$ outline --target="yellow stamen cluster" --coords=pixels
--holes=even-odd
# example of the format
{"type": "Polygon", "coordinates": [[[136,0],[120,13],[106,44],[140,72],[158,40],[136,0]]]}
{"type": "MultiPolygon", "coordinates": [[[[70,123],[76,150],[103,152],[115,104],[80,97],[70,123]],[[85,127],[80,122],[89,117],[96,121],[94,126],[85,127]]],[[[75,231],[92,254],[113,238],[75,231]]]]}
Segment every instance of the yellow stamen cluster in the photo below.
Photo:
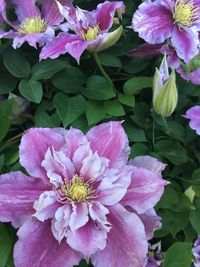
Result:
{"type": "Polygon", "coordinates": [[[39,17],[30,17],[32,18],[27,18],[19,25],[18,30],[19,33],[23,34],[40,33],[45,32],[45,31],[47,28],[47,24],[44,19],[42,19],[39,17]]]}
{"type": "Polygon", "coordinates": [[[173,17],[176,23],[182,24],[182,25],[190,27],[198,17],[199,16],[200,8],[191,1],[193,0],[177,0],[175,4],[173,17]]]}
{"type": "Polygon", "coordinates": [[[90,41],[96,39],[99,34],[100,30],[98,25],[92,28],[90,26],[87,31],[88,32],[83,33],[83,36],[86,41],[90,41]]]}
{"type": "Polygon", "coordinates": [[[66,200],[70,200],[72,201],[79,202],[86,201],[96,197],[93,195],[95,192],[95,190],[93,190],[91,184],[91,180],[88,180],[86,183],[83,178],[77,175],[76,175],[69,181],[65,180],[63,185],[61,187],[60,191],[63,196],[64,194],[64,197],[62,197],[61,202],[66,202],[66,200]]]}

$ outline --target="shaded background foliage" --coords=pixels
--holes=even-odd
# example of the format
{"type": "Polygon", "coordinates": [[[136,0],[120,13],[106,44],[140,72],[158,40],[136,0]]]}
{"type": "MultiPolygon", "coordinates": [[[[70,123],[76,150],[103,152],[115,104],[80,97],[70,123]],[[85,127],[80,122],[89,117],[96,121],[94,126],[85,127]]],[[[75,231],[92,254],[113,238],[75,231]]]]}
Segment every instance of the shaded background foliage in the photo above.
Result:
{"type": "MultiPolygon", "coordinates": [[[[21,169],[18,160],[18,147],[22,133],[30,127],[55,127],[62,126],[67,127],[72,126],[85,131],[97,123],[109,120],[121,120],[129,137],[131,148],[131,158],[140,155],[151,155],[163,161],[167,166],[164,176],[170,183],[156,208],[158,213],[162,218],[162,229],[155,232],[155,236],[152,243],[162,240],[162,249],[165,253],[163,267],[173,267],[177,266],[186,267],[191,266],[192,256],[191,251],[192,243],[200,231],[200,161],[199,138],[188,126],[188,122],[182,116],[188,108],[196,104],[200,104],[200,88],[177,77],[177,84],[179,95],[179,102],[176,110],[173,115],[168,119],[166,124],[161,117],[155,114],[152,108],[152,78],[155,67],[160,64],[161,58],[156,58],[145,60],[127,57],[126,53],[130,50],[137,47],[142,42],[134,32],[125,26],[130,25],[133,12],[141,1],[125,0],[126,13],[123,18],[124,32],[122,37],[116,45],[103,52],[99,53],[100,60],[115,85],[115,91],[100,72],[91,54],[87,52],[82,56],[80,67],[71,56],[65,55],[55,60],[38,61],[39,52],[25,44],[22,48],[16,50],[12,49],[10,42],[3,40],[0,47],[0,95],[4,98],[0,103],[0,168],[2,173],[21,169]],[[23,97],[29,102],[28,109],[16,117],[19,107],[17,107],[15,98],[7,98],[10,93],[23,97]]],[[[16,240],[16,234],[9,224],[0,224],[0,267],[13,267],[12,254],[13,245],[16,240]]],[[[91,1],[75,1],[79,6],[85,9],[93,9],[100,1],[89,0],[91,1]]],[[[83,261],[79,266],[85,267],[90,265],[83,261]]]]}

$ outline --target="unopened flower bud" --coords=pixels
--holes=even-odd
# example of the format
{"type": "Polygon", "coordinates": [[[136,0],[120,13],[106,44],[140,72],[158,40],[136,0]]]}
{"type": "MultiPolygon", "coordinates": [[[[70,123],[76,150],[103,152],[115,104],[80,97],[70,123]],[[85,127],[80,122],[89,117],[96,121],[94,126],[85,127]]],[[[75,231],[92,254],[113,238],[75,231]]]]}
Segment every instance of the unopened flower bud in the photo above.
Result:
{"type": "Polygon", "coordinates": [[[159,114],[164,117],[167,117],[171,115],[177,106],[178,96],[176,84],[176,77],[175,72],[173,69],[172,71],[170,75],[169,76],[168,66],[166,58],[166,54],[163,59],[160,67],[158,71],[157,67],[156,69],[153,82],[153,106],[156,113],[159,114]]]}

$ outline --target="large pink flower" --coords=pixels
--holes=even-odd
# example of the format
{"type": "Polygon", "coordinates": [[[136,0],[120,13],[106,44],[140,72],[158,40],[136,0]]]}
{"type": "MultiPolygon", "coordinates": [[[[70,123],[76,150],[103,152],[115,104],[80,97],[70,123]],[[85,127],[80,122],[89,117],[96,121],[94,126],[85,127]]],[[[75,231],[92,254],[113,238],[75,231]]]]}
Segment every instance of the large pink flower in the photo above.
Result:
{"type": "Polygon", "coordinates": [[[120,18],[125,11],[125,7],[122,1],[110,2],[106,1],[97,6],[96,10],[91,11],[83,10],[79,8],[74,8],[68,5],[62,6],[58,1],[58,5],[61,13],[66,19],[67,23],[60,28],[64,31],[55,38],[46,45],[42,50],[40,55],[40,59],[55,58],[62,54],[69,53],[73,57],[79,62],[81,54],[87,49],[92,52],[104,50],[112,45],[120,38],[122,31],[121,25],[116,31],[110,32],[109,31],[112,26],[114,21],[114,16],[116,12],[120,18]],[[73,31],[75,33],[68,33],[69,30],[73,31]]]}
{"type": "Polygon", "coordinates": [[[68,130],[61,128],[50,129],[34,128],[27,131],[22,138],[20,149],[20,163],[30,175],[30,178],[20,172],[14,172],[0,176],[0,220],[4,222],[11,222],[14,227],[20,227],[18,234],[19,238],[14,249],[15,267],[35,266],[68,267],[78,264],[81,258],[90,259],[95,267],[119,267],[124,266],[144,267],[148,248],[147,240],[151,238],[154,230],[160,226],[160,221],[153,208],[162,195],[166,183],[161,176],[161,172],[166,166],[157,160],[150,157],[139,157],[128,163],[129,150],[128,140],[120,122],[108,122],[92,128],[85,136],[81,131],[72,128],[68,130]]]}

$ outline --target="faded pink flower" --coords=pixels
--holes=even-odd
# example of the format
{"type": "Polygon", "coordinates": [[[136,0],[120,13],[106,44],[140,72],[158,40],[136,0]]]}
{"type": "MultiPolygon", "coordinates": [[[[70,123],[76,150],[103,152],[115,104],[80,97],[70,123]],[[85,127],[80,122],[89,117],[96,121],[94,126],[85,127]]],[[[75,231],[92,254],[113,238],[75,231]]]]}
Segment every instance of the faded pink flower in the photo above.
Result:
{"type": "Polygon", "coordinates": [[[190,119],[189,125],[191,129],[195,130],[198,135],[200,135],[200,106],[197,105],[189,109],[186,113],[186,115],[184,115],[185,118],[190,119]]]}
{"type": "Polygon", "coordinates": [[[47,129],[37,128],[28,129],[22,138],[20,149],[20,163],[26,170],[30,177],[20,172],[12,172],[0,176],[0,220],[4,222],[11,222],[14,227],[20,228],[18,232],[18,240],[14,249],[14,259],[16,267],[38,266],[65,267],[71,267],[79,263],[82,258],[87,260],[90,258],[95,267],[119,267],[123,266],[130,267],[141,267],[145,266],[148,249],[147,240],[151,238],[154,230],[160,226],[160,219],[156,214],[153,208],[160,198],[167,183],[160,175],[165,166],[157,160],[150,157],[139,157],[132,161],[128,162],[128,158],[130,150],[127,137],[120,122],[108,122],[92,128],[85,136],[80,130],[74,129],[66,130],[62,128],[47,129]]]}

